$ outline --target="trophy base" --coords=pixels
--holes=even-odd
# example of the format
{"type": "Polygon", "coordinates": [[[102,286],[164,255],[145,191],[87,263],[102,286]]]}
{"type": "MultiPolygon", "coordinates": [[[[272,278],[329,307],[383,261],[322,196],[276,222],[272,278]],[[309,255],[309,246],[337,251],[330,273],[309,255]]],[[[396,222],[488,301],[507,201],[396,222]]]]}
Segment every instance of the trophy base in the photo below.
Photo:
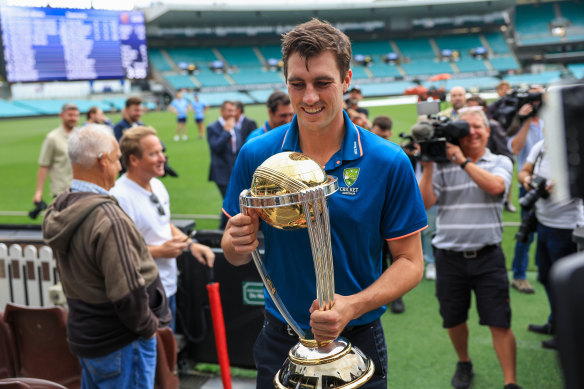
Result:
{"type": "Polygon", "coordinates": [[[274,384],[277,389],[300,388],[307,389],[336,388],[351,389],[360,387],[371,378],[375,370],[373,362],[356,347],[352,347],[349,341],[343,338],[339,338],[325,346],[312,348],[306,346],[299,342],[290,350],[288,358],[281,369],[277,373],[274,379],[274,384]]]}

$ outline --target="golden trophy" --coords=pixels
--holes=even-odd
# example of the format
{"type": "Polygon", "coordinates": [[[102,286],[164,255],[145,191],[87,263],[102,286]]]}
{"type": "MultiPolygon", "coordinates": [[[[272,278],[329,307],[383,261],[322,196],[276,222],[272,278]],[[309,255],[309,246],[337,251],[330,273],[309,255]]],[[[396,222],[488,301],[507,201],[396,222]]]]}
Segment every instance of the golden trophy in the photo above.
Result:
{"type": "MultiPolygon", "coordinates": [[[[325,171],[313,160],[303,154],[296,152],[282,152],[269,158],[254,171],[251,188],[240,192],[240,212],[245,213],[247,208],[255,209],[263,221],[276,228],[287,230],[306,228],[308,231],[315,270],[317,296],[321,310],[330,310],[334,304],[334,275],[328,210],[326,198],[338,190],[337,178],[326,175],[325,171]]],[[[287,360],[274,378],[274,384],[277,389],[294,388],[340,388],[347,389],[356,388],[367,382],[374,373],[374,363],[347,340],[341,337],[333,341],[318,342],[304,332],[285,307],[274,286],[258,252],[257,248],[251,255],[270,297],[288,324],[299,337],[299,342],[289,352],[287,360]]]]}

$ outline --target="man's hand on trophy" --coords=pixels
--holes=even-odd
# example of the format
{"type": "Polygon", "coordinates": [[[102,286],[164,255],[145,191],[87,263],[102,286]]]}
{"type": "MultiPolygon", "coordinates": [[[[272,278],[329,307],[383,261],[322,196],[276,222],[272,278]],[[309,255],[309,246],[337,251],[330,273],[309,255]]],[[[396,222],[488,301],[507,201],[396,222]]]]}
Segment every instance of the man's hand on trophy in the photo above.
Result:
{"type": "Polygon", "coordinates": [[[259,218],[256,212],[248,209],[248,214],[243,214],[241,213],[229,219],[226,227],[226,231],[229,235],[231,239],[231,243],[234,249],[237,254],[249,254],[256,249],[259,244],[257,237],[259,226],[259,218]]]}
{"type": "Polygon", "coordinates": [[[315,339],[319,341],[332,340],[338,338],[349,322],[354,318],[353,315],[354,308],[351,302],[351,297],[335,294],[334,304],[330,310],[320,310],[318,299],[314,300],[310,309],[311,315],[310,323],[315,339]]]}

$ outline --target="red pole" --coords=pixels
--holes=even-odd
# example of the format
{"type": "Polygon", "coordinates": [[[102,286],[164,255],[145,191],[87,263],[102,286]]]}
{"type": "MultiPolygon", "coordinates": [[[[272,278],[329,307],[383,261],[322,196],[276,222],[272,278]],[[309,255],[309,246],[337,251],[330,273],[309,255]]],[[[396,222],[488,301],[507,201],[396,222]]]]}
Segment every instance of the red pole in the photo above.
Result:
{"type": "Polygon", "coordinates": [[[222,378],[223,388],[228,389],[232,388],[231,384],[230,367],[227,346],[223,313],[219,290],[219,283],[213,282],[206,285],[208,292],[214,330],[216,349],[222,378]]]}

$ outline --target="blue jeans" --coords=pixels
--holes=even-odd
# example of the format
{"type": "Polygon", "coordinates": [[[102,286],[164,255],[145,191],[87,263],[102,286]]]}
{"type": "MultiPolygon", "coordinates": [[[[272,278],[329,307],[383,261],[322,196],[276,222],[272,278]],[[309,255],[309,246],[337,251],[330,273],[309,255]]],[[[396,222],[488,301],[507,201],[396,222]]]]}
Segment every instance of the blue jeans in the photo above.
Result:
{"type": "Polygon", "coordinates": [[[423,255],[424,261],[429,264],[435,263],[434,251],[431,242],[433,237],[436,231],[436,225],[437,205],[435,205],[426,211],[428,222],[428,227],[421,232],[422,237],[422,241],[423,255]]]}
{"type": "Polygon", "coordinates": [[[157,355],[156,350],[156,337],[147,340],[139,339],[116,351],[104,356],[96,358],[85,358],[79,357],[82,368],[82,385],[81,389],[119,389],[123,388],[138,389],[152,389],[154,385],[157,355]]]}
{"type": "Polygon", "coordinates": [[[549,281],[549,275],[552,265],[557,261],[577,251],[577,244],[572,239],[573,229],[562,229],[547,227],[538,222],[537,231],[538,237],[537,241],[536,262],[538,269],[538,280],[544,285],[550,306],[550,315],[548,320],[551,324],[553,317],[553,307],[551,293],[551,287],[549,281]]]}
{"type": "Polygon", "coordinates": [[[171,296],[167,296],[168,303],[170,311],[172,316],[172,320],[169,326],[172,330],[174,332],[175,332],[176,314],[176,292],[175,294],[171,296]]]}
{"type": "MultiPolygon", "coordinates": [[[[528,237],[528,242],[525,243],[517,241],[515,247],[514,258],[512,263],[513,279],[526,279],[526,271],[528,266],[529,260],[529,253],[530,247],[534,239],[534,233],[530,233],[528,237]]],[[[527,192],[522,186],[520,186],[519,195],[520,198],[527,192]]],[[[523,208],[521,208],[521,215],[522,221],[525,212],[523,208]]]]}
{"type": "MultiPolygon", "coordinates": [[[[273,323],[266,319],[253,348],[253,353],[257,371],[256,389],[274,389],[273,381],[277,372],[283,365],[288,355],[289,350],[298,342],[298,338],[295,334],[291,335],[277,327],[273,323]]],[[[388,365],[386,344],[381,320],[377,319],[368,325],[360,326],[351,331],[345,331],[340,335],[350,341],[352,345],[357,347],[367,356],[372,359],[375,366],[375,372],[371,379],[360,388],[367,389],[387,389],[387,365],[388,365]]]]}

